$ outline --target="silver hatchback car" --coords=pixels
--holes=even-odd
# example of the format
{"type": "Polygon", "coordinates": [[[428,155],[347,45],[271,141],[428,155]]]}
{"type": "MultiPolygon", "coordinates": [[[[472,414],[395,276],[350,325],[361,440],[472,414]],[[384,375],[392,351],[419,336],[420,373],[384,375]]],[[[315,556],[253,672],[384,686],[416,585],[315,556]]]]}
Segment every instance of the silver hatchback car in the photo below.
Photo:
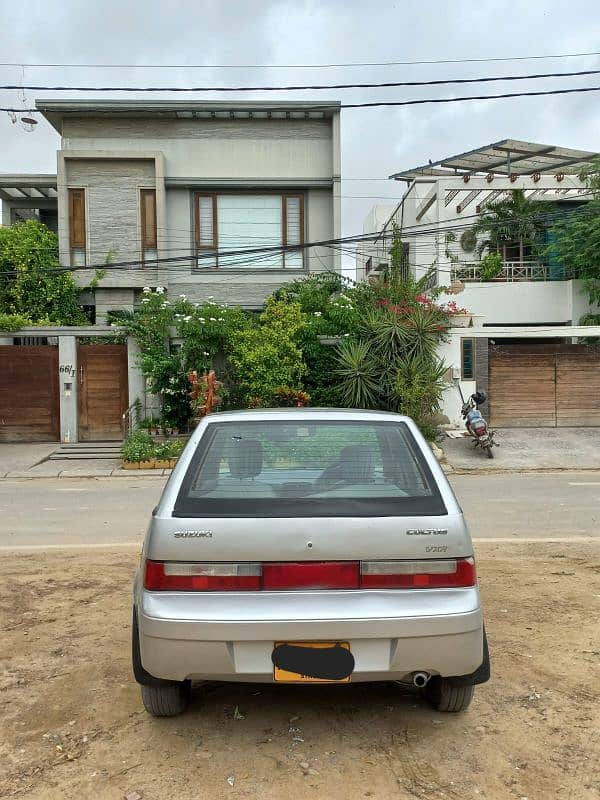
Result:
{"type": "Polygon", "coordinates": [[[439,711],[462,711],[471,703],[474,685],[489,680],[489,659],[471,540],[455,496],[425,440],[411,419],[391,413],[330,409],[279,409],[214,414],[204,419],[191,437],[152,515],[134,585],[132,641],[133,668],[145,708],[156,717],[181,713],[189,703],[192,680],[292,683],[394,681],[418,686],[439,711]]]}

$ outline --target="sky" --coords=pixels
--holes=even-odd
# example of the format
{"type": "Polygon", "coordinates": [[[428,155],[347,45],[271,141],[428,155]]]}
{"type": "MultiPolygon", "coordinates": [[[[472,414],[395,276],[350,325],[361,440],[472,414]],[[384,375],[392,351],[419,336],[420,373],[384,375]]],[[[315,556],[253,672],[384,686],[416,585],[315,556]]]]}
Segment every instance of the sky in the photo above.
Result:
{"type": "MultiPolygon", "coordinates": [[[[21,64],[172,64],[201,65],[205,68],[149,69],[136,68],[0,66],[0,83],[120,85],[208,85],[370,82],[459,78],[600,69],[600,56],[504,62],[301,68],[296,65],[479,59],[600,51],[600,8],[596,0],[526,0],[479,0],[444,2],[329,0],[193,0],[65,0],[16,2],[0,0],[0,61],[21,64]],[[233,69],[223,65],[261,65],[233,69]]],[[[366,215],[374,204],[397,204],[405,184],[387,180],[387,175],[506,138],[600,151],[600,92],[584,94],[392,108],[349,109],[342,112],[342,220],[344,236],[361,233],[366,215]]],[[[0,172],[55,172],[59,136],[43,118],[31,134],[0,112],[0,172]]],[[[336,90],[277,93],[278,99],[365,101],[515,92],[515,84],[505,82],[476,86],[336,90]]],[[[517,82],[519,91],[600,85],[600,75],[517,82]]],[[[0,90],[0,106],[32,107],[37,97],[92,97],[94,93],[14,92],[0,90]]],[[[260,93],[227,96],[227,99],[264,99],[260,93]]],[[[219,99],[219,94],[202,94],[202,99],[219,99]]],[[[168,93],[141,96],[169,99],[168,93]]]]}

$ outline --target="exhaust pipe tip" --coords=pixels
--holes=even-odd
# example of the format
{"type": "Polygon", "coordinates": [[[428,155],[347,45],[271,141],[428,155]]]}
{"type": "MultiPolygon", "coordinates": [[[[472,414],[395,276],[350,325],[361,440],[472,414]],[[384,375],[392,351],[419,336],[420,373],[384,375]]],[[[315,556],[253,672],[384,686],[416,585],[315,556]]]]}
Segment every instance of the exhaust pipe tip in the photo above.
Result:
{"type": "Polygon", "coordinates": [[[423,672],[414,672],[413,675],[413,683],[415,687],[420,688],[424,688],[427,684],[430,678],[429,673],[423,672]]]}

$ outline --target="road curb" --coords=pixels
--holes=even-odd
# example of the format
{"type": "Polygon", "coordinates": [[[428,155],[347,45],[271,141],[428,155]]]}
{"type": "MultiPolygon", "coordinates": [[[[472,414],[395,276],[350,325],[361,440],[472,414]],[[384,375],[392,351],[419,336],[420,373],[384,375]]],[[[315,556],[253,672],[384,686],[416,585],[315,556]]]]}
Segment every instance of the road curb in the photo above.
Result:
{"type": "Polygon", "coordinates": [[[66,470],[61,470],[53,474],[32,474],[26,471],[14,471],[0,474],[0,481],[13,479],[24,480],[45,480],[68,479],[90,479],[133,478],[162,478],[167,477],[171,474],[172,470],[161,470],[133,471],[116,469],[111,471],[91,471],[81,472],[66,470]]]}
{"type": "Polygon", "coordinates": [[[452,467],[451,474],[458,475],[476,475],[480,476],[490,474],[539,474],[600,473],[600,466],[596,467],[570,467],[566,468],[554,467],[537,468],[527,467],[511,467],[474,468],[452,467]]]}

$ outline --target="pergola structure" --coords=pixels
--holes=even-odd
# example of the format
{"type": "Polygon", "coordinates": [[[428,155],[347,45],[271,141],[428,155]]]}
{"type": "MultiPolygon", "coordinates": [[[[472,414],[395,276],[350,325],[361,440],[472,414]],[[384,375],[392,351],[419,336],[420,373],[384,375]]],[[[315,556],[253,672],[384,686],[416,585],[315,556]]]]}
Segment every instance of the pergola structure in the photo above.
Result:
{"type": "Polygon", "coordinates": [[[57,198],[57,179],[56,175],[43,174],[33,175],[11,174],[0,174],[0,198],[7,201],[20,200],[26,200],[53,199],[57,198]]]}
{"type": "Polygon", "coordinates": [[[446,177],[461,176],[468,181],[471,176],[501,176],[515,179],[519,176],[577,174],[599,156],[598,153],[550,145],[539,144],[510,139],[506,139],[482,147],[407,170],[390,175],[391,179],[409,182],[421,176],[446,177]]]}
{"type": "Polygon", "coordinates": [[[57,176],[49,174],[0,174],[0,203],[1,209],[0,222],[4,225],[10,225],[14,220],[14,212],[18,210],[41,210],[45,213],[51,213],[56,214],[57,206],[57,176]]]}

